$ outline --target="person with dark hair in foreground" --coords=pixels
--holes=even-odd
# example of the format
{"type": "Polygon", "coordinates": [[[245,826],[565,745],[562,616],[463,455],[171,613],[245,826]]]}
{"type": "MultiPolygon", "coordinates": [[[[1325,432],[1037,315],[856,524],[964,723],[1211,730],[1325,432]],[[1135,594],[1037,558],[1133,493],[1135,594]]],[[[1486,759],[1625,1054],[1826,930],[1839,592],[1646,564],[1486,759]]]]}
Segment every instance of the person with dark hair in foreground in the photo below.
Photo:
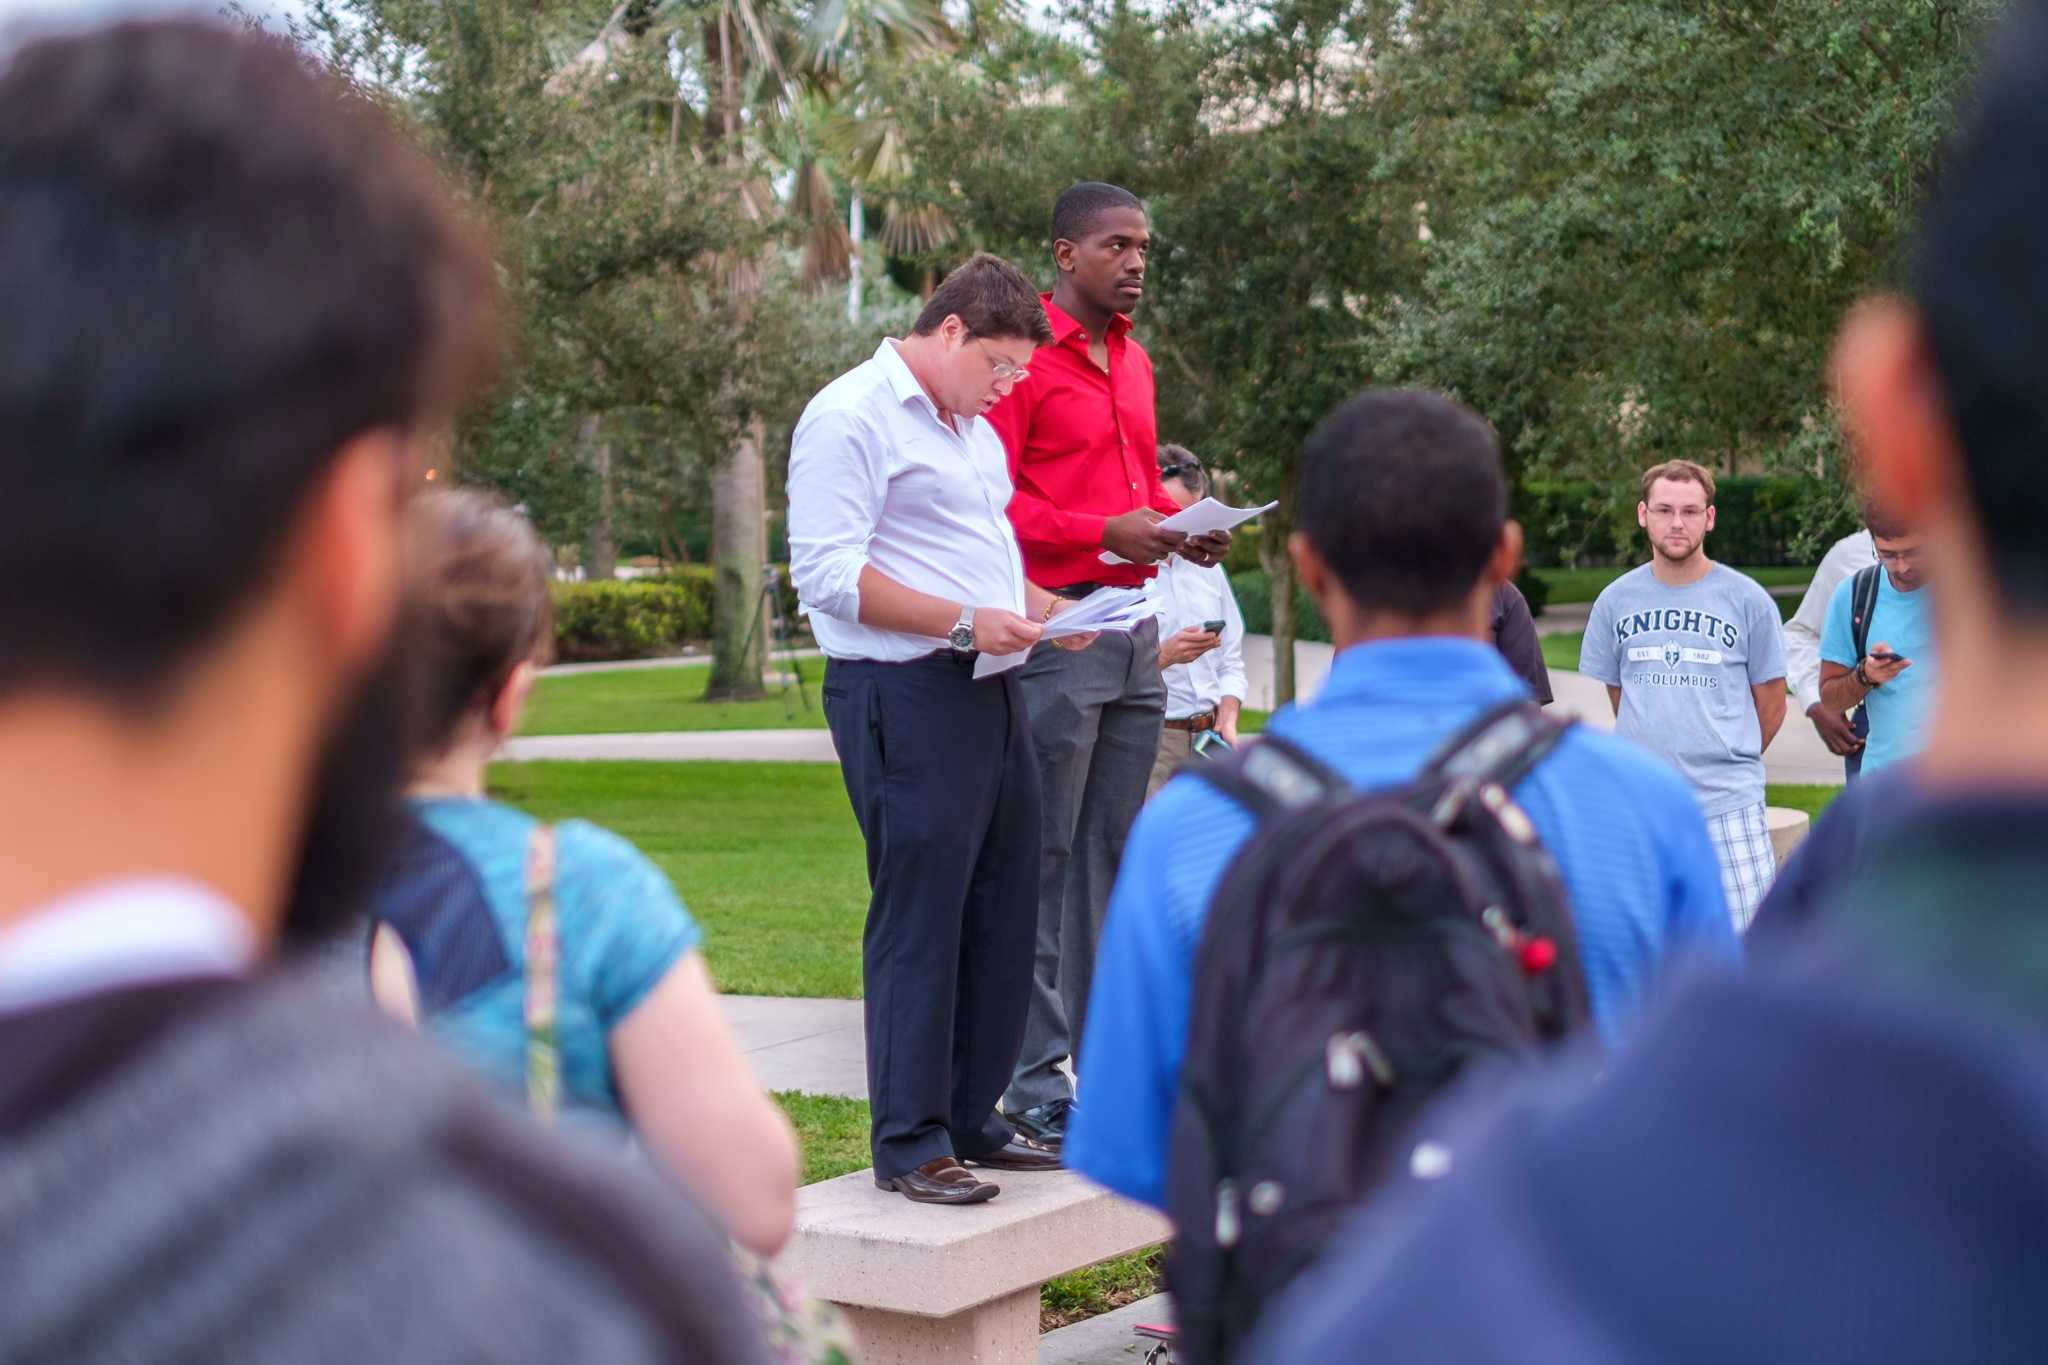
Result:
{"type": "MultiPolygon", "coordinates": [[[[1228,546],[1228,533],[1192,540],[1155,524],[1181,509],[1158,474],[1154,375],[1150,359],[1132,335],[1131,315],[1141,301],[1153,237],[1141,201],[1117,185],[1084,181],[1061,192],[1050,221],[1056,287],[1042,298],[1052,335],[1031,358],[1032,377],[993,408],[988,417],[1006,447],[1015,494],[1008,507],[1030,581],[1064,599],[1080,599],[1102,587],[1132,588],[1147,585],[1160,561],[1177,552],[1201,567],[1219,563],[1228,546]]],[[[1022,670],[1023,697],[1031,713],[1044,794],[1042,848],[1038,865],[1036,962],[1023,1050],[1002,1110],[1023,1132],[1052,1146],[1062,1143],[1074,1094],[1066,1065],[1083,1031],[1097,938],[1124,841],[1145,795],[1164,723],[1167,689],[1160,670],[1158,624],[1149,621],[1080,655],[1038,648],[1022,670]]]]}
{"type": "MultiPolygon", "coordinates": [[[[871,894],[862,953],[874,1179],[918,1203],[980,1203],[999,1191],[960,1163],[1021,1170],[1058,1168],[1058,1152],[1016,1132],[995,1109],[1019,1053],[1029,981],[1040,811],[1039,775],[1016,669],[977,679],[977,656],[1016,654],[1034,645],[1060,600],[1028,582],[1005,508],[1013,492],[1001,443],[983,415],[1025,375],[1049,329],[1036,290],[1012,264],[977,254],[940,283],[906,339],[885,339],[873,358],[835,380],[810,401],[794,433],[788,479],[791,573],[828,660],[823,701],[855,814],[866,841],[871,894]]],[[[1067,636],[1059,646],[1085,645],[1089,636],[1067,636]]]]}
{"type": "MultiPolygon", "coordinates": [[[[1313,433],[1303,453],[1291,554],[1330,626],[1339,653],[1314,703],[1278,713],[1269,726],[1367,791],[1407,784],[1439,746],[1488,710],[1527,691],[1488,640],[1494,590],[1520,556],[1520,528],[1508,520],[1506,483],[1493,433],[1478,417],[1442,396],[1418,391],[1368,391],[1339,408],[1313,433]]],[[[1173,779],[1145,809],[1133,830],[1105,927],[1068,1164],[1113,1190],[1161,1206],[1170,1124],[1189,1033],[1190,987],[1206,915],[1221,880],[1255,825],[1251,812],[1200,780],[1173,779]]],[[[1604,1037],[1617,1040],[1671,959],[1686,949],[1726,959],[1736,951],[1704,822],[1682,778],[1624,741],[1574,726],[1512,791],[1563,872],[1595,1022],[1604,1037]]]]}
{"type": "Polygon", "coordinates": [[[0,828],[0,1283],[0,1359],[53,1361],[248,1360],[752,1361],[763,1357],[714,1226],[673,1184],[511,1120],[458,1067],[355,1003],[270,969],[281,951],[316,942],[356,908],[393,817],[404,738],[382,666],[400,570],[400,508],[424,446],[496,363],[493,266],[418,153],[289,45],[199,21],[158,21],[37,41],[0,64],[0,564],[0,828]]]}
{"type": "Polygon", "coordinates": [[[1942,600],[1932,626],[1944,660],[1925,751],[1911,763],[1921,802],[1866,867],[1840,880],[1809,941],[1678,991],[1597,1081],[1562,1073],[1472,1125],[1440,1180],[1397,1187],[1270,1311],[1245,1360],[1487,1360],[1605,1362],[2036,1360],[2047,1335],[2048,1087],[2040,1061],[2048,1034],[2048,925],[2039,902],[2048,868],[2048,692],[2022,682],[2048,668],[2048,461],[2048,204],[2032,174],[2048,155],[2048,6],[2029,0],[2004,21],[1945,155],[1909,261],[1911,298],[1874,301],[1850,315],[1835,356],[1835,387],[1873,494],[1923,533],[1942,600]]]}

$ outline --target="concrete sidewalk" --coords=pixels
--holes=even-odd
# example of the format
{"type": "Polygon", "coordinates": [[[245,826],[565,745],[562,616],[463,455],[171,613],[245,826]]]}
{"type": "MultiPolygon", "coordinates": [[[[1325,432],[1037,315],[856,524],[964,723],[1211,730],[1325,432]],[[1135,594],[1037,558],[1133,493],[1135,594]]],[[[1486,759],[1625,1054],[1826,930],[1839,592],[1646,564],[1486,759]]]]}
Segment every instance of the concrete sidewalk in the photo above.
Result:
{"type": "Polygon", "coordinates": [[[729,761],[784,761],[837,763],[829,731],[821,729],[777,729],[537,736],[520,737],[507,741],[498,756],[515,761],[550,759],[592,760],[729,761]]]}

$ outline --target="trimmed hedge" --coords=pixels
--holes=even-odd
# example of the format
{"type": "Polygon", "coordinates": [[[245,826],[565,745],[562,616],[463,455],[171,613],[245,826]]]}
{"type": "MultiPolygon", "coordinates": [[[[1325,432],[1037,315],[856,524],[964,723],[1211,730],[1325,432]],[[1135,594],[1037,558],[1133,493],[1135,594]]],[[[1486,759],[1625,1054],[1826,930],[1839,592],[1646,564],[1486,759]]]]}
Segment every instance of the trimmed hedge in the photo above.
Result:
{"type": "MultiPolygon", "coordinates": [[[[1827,485],[1807,477],[1724,476],[1716,478],[1716,525],[1707,542],[1708,552],[1719,562],[1757,566],[1810,563],[1818,556],[1811,546],[1825,546],[1856,529],[1854,508],[1829,507],[1836,495],[1827,485]],[[1825,523],[1809,534],[1809,527],[1818,515],[1825,523]]],[[[1643,556],[1646,548],[1635,519],[1635,490],[1581,482],[1525,481],[1515,489],[1514,510],[1527,535],[1527,561],[1534,566],[1563,567],[1630,562],[1643,556]]]]}
{"type": "MultiPolygon", "coordinates": [[[[661,576],[629,580],[555,584],[553,589],[555,616],[555,658],[562,662],[599,661],[637,658],[674,653],[687,644],[706,642],[712,635],[714,570],[707,565],[681,566],[661,576]]],[[[782,605],[787,618],[798,624],[795,593],[785,572],[780,575],[782,605]]]]}
{"type": "MultiPolygon", "coordinates": [[[[1237,600],[1248,634],[1271,634],[1273,617],[1269,576],[1261,569],[1229,574],[1232,590],[1237,600]]],[[[1331,638],[1328,627],[1309,596],[1297,586],[1295,593],[1295,626],[1297,639],[1328,643],[1331,638]]]]}

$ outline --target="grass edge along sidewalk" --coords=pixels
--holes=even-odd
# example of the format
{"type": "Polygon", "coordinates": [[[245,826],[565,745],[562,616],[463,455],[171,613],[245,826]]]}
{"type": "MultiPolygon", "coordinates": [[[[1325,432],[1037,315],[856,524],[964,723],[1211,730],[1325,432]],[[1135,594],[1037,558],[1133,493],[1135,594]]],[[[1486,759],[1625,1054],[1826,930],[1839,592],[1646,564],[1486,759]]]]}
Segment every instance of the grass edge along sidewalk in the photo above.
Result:
{"type": "MultiPolygon", "coordinates": [[[[734,993],[808,997],[860,997],[860,943],[867,899],[865,852],[836,767],[831,764],[621,761],[543,761],[492,765],[491,793],[543,819],[583,818],[614,831],[640,846],[668,876],[703,929],[705,958],[722,990],[734,993]]],[[[1817,814],[1841,788],[1772,785],[1768,802],[1817,814]]]]}
{"type": "MultiPolygon", "coordinates": [[[[1161,1291],[1164,1246],[1152,1246],[1051,1279],[1041,1289],[1039,1328],[1041,1334],[1111,1311],[1161,1291]]],[[[801,1184],[811,1184],[868,1168],[869,1106],[864,1100],[780,1090],[772,1094],[796,1129],[802,1161],[801,1184]]]]}

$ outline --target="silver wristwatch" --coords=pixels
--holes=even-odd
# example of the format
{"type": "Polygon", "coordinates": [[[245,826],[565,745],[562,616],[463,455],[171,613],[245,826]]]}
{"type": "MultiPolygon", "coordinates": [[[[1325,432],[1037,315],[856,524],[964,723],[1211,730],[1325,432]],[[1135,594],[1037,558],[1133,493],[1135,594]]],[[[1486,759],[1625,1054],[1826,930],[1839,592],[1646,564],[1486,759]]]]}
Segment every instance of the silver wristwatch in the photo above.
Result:
{"type": "Polygon", "coordinates": [[[949,634],[949,643],[955,651],[966,652],[973,650],[975,642],[973,623],[976,608],[970,605],[963,607],[958,621],[949,634]]]}

